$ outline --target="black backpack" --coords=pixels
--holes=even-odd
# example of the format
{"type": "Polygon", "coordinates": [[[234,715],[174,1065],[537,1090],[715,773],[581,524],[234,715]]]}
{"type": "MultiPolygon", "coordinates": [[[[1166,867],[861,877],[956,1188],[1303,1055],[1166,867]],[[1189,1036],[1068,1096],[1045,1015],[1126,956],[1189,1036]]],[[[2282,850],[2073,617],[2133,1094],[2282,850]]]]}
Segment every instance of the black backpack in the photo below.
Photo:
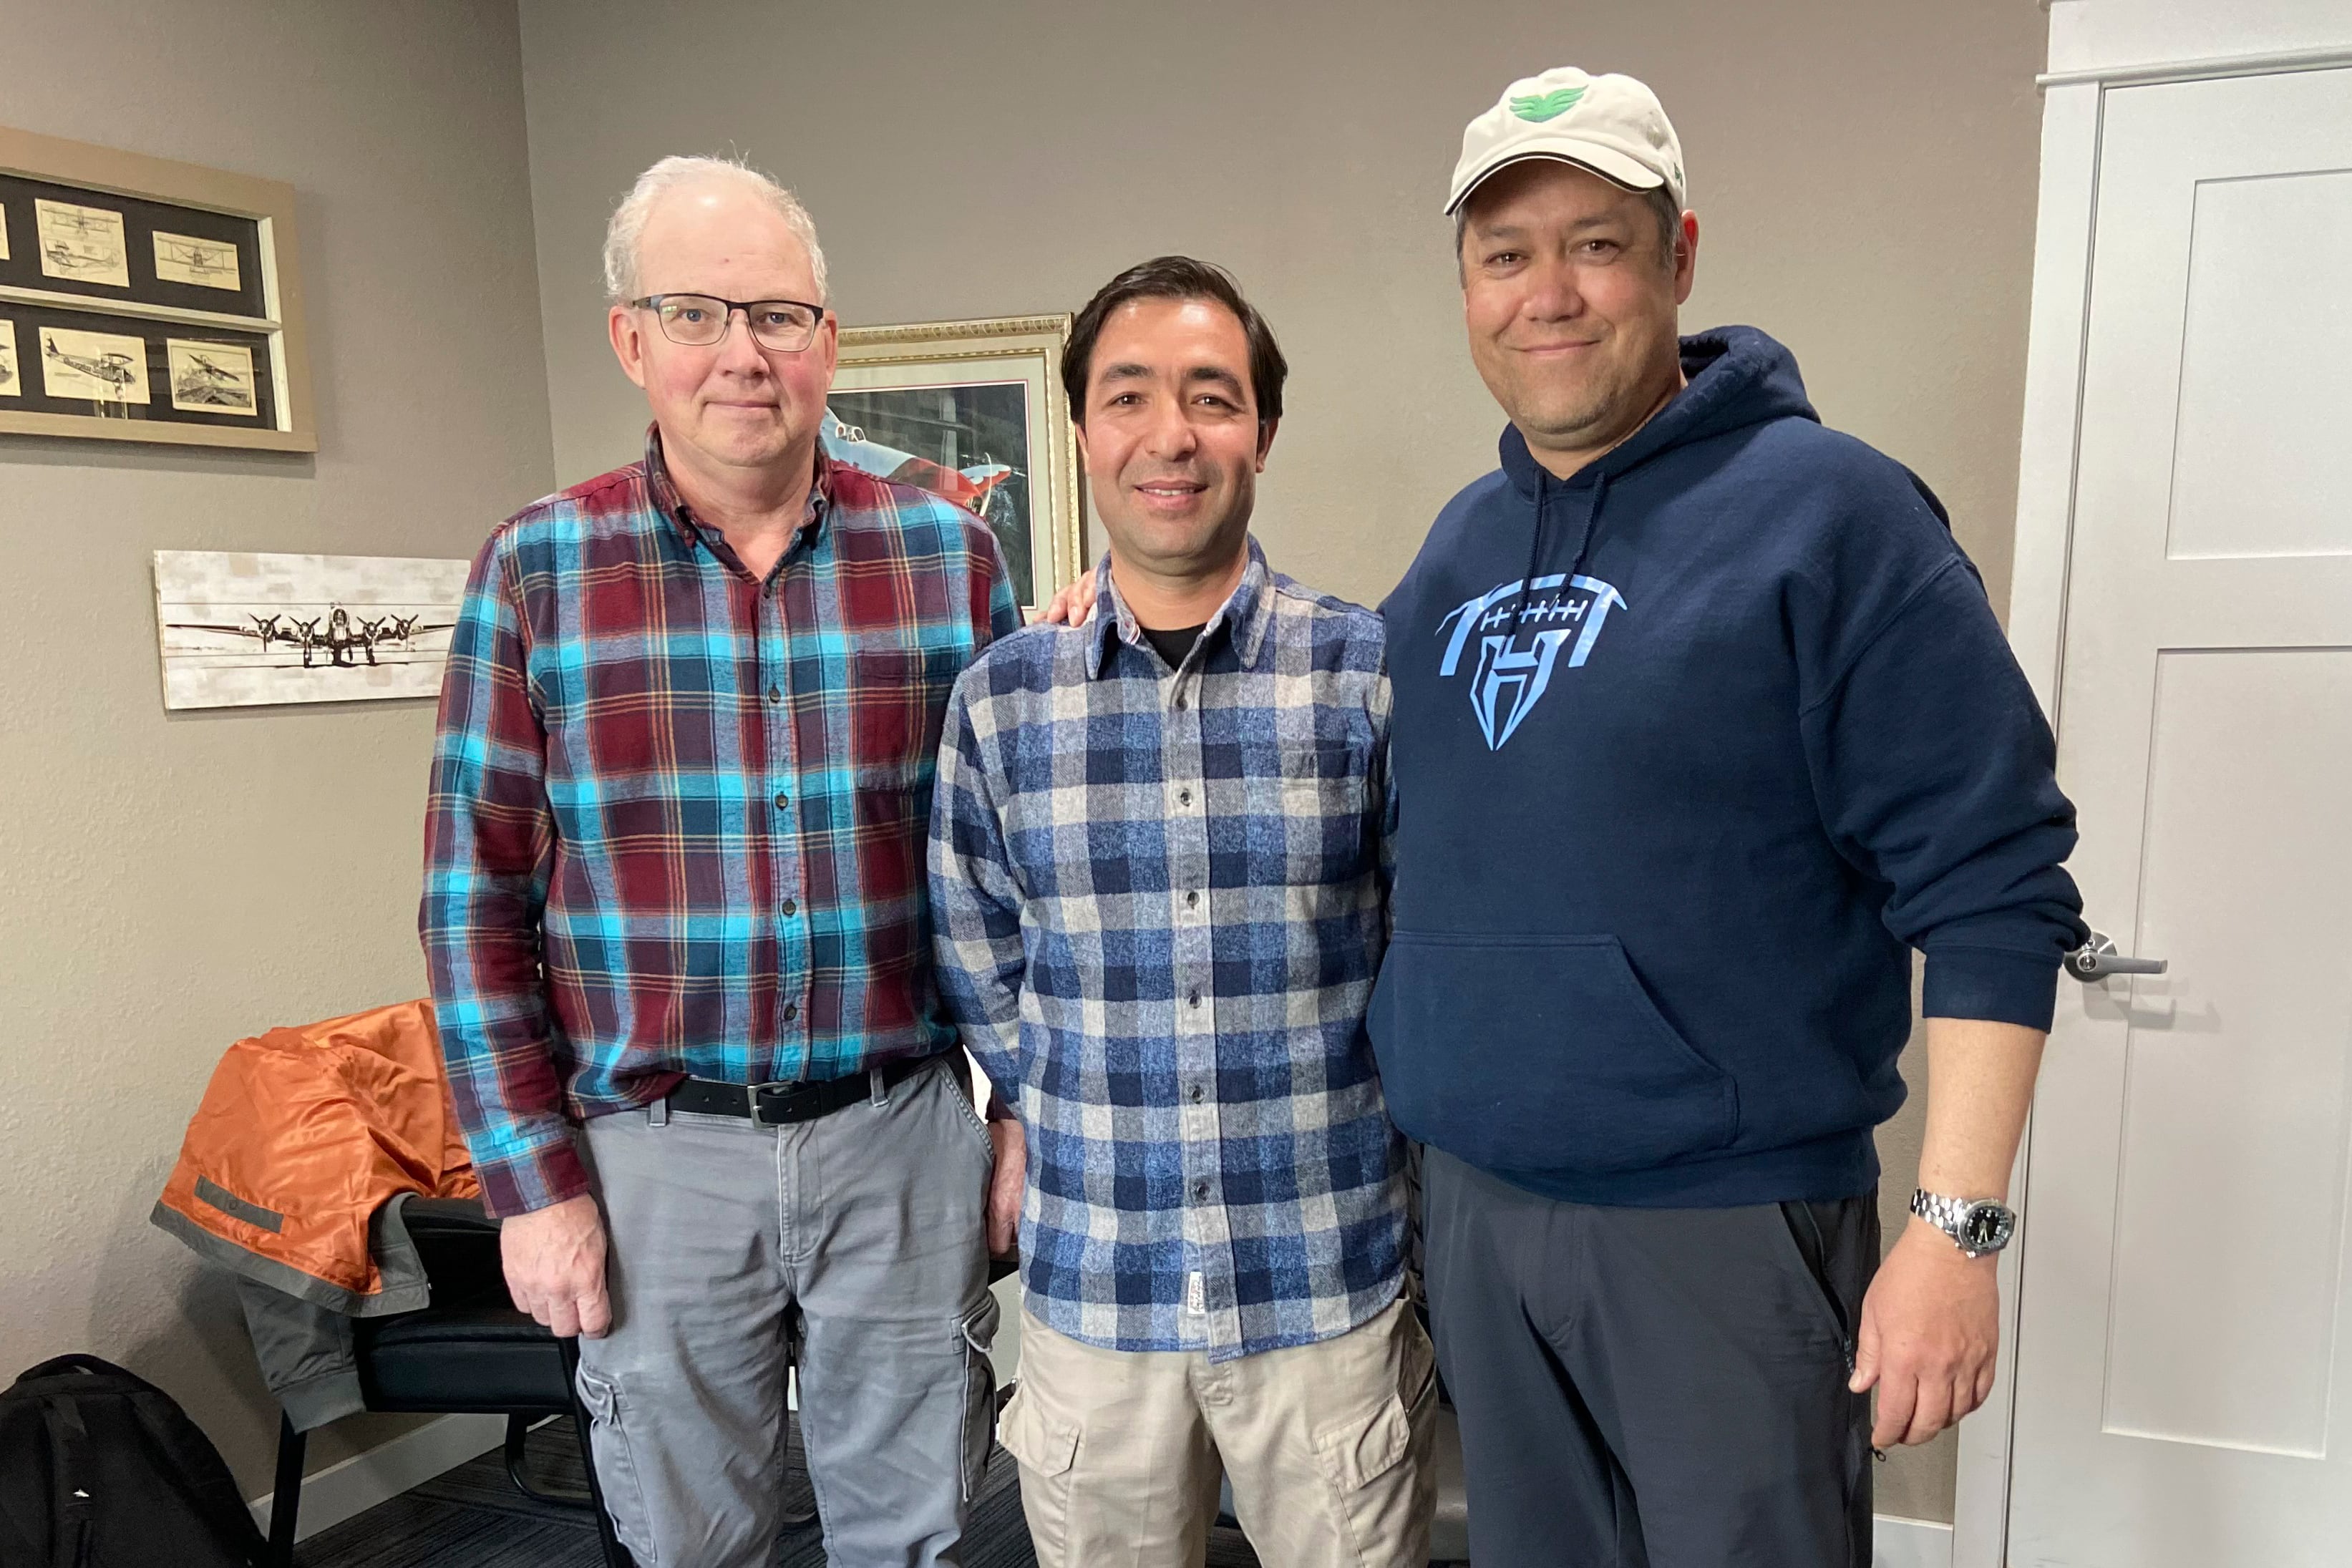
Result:
{"type": "Polygon", "coordinates": [[[213,1445],[169,1396],[125,1370],[91,1355],[65,1355],[32,1366],[0,1396],[0,1568],[259,1568],[267,1549],[226,1464],[213,1445]]]}

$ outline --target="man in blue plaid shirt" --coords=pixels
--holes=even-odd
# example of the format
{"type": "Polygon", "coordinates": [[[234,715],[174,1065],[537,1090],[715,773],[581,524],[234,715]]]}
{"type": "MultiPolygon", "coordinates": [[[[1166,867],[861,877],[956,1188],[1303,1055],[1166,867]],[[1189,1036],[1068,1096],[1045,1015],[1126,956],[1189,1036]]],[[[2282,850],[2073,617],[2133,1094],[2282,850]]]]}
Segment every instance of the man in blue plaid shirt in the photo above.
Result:
{"type": "Polygon", "coordinates": [[[1026,1300],[1018,1390],[1002,1422],[1042,1564],[1198,1564],[1225,1472],[1241,1521],[1264,1559],[1280,1568],[1423,1563],[1432,1500],[1433,1354],[1403,1292],[1407,1218],[1402,1142],[1389,1123],[1363,1022],[1385,935],[1388,686],[1378,617],[1273,574],[1248,532],[1255,484],[1276,429],[1285,365],[1267,327],[1220,268],[1163,256],[1114,278],[1078,316],[1062,366],[1109,550],[1097,577],[1102,612],[1082,629],[1036,625],[994,643],[959,680],[947,714],[932,821],[930,867],[940,993],[1026,1134],[1025,1191],[1019,1228],[1026,1300]]]}

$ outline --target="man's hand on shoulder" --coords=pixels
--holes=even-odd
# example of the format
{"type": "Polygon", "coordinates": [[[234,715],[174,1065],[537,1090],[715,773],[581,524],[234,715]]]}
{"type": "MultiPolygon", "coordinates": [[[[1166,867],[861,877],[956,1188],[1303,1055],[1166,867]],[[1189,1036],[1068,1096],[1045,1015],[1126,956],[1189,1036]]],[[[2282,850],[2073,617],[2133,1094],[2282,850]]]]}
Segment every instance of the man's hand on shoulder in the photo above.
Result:
{"type": "Polygon", "coordinates": [[[583,1194],[541,1209],[503,1219],[500,1228],[500,1249],[506,1281],[515,1305],[560,1337],[603,1337],[612,1323],[605,1278],[606,1234],[594,1197],[583,1194]]]}
{"type": "Polygon", "coordinates": [[[1097,590],[1095,573],[1089,571],[1059,589],[1039,616],[1041,623],[1076,626],[1085,624],[1092,615],[1097,590]]]}
{"type": "Polygon", "coordinates": [[[1915,1218],[1885,1260],[1864,1301],[1852,1389],[1858,1394],[1877,1387],[1878,1398],[1872,1439],[1874,1447],[1924,1443],[1983,1404],[1994,1381],[1999,1330],[1998,1260],[1994,1256],[1970,1260],[1946,1236],[1915,1218]]]}

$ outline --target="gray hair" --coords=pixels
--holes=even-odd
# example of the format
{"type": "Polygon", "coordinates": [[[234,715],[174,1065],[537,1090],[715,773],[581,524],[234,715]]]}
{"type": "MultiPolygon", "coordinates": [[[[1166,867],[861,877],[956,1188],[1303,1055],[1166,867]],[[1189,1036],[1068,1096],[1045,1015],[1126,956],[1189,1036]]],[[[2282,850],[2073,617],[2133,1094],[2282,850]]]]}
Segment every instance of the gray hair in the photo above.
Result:
{"type": "Polygon", "coordinates": [[[662,158],[641,173],[611,214],[603,248],[604,281],[609,301],[620,304],[638,296],[638,250],[644,228],[653,208],[663,195],[685,184],[709,178],[737,182],[769,204],[803,246],[809,259],[819,304],[829,303],[826,265],[813,219],[799,199],[774,177],[733,156],[670,156],[662,158]]]}
{"type": "MultiPolygon", "coordinates": [[[[1663,184],[1640,193],[1656,225],[1663,269],[1673,274],[1681,232],[1682,211],[1669,190],[1663,184]]],[[[1454,252],[1457,264],[1457,275],[1466,287],[1466,263],[1462,253],[1471,204],[1475,193],[1475,187],[1454,214],[1454,252]]]]}

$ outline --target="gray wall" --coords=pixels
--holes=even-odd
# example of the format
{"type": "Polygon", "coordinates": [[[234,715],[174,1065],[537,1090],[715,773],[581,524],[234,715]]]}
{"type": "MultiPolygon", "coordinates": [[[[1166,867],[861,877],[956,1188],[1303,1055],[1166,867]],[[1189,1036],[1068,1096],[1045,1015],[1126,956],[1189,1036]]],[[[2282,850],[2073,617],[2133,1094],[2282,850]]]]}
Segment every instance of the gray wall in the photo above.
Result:
{"type": "MultiPolygon", "coordinates": [[[[843,319],[853,325],[1074,309],[1121,265],[1171,249],[1228,264],[1274,322],[1294,365],[1289,408],[1262,491],[1257,528],[1276,564],[1317,585],[1370,601],[1393,584],[1441,501],[1491,464],[1500,420],[1465,354],[1442,193],[1464,124],[1513,78],[1563,61],[1635,73],[1659,89],[1684,140],[1702,228],[1699,281],[1685,323],[1756,322],[1792,345],[1825,417],[1909,462],[1945,497],[1965,541],[2005,605],[2021,395],[2044,18],[2027,0],[1889,5],[1879,0],[1662,0],[1603,6],[1511,0],[1364,0],[1350,5],[1206,0],[1174,12],[1106,0],[782,7],[751,0],[695,0],[665,7],[655,44],[623,0],[522,0],[520,10],[556,471],[567,482],[635,457],[646,415],[605,347],[594,260],[604,215],[638,169],[664,153],[740,148],[800,190],[824,233],[843,319]]],[[[1949,1518],[1949,1440],[1881,1469],[1883,1511],[1949,1518]]],[[[1918,1130],[1917,1107],[1885,1135],[1889,1194],[1907,1197],[1918,1130]]]]}
{"type": "MultiPolygon", "coordinates": [[[[143,1218],[213,1061],[235,1036],[422,991],[413,924],[427,704],[163,715],[147,552],[166,548],[462,556],[522,500],[635,456],[645,415],[604,345],[593,256],[604,212],[637,169],[660,153],[739,146],[798,185],[824,227],[845,319],[865,323],[1072,309],[1118,266],[1167,248],[1230,264],[1276,324],[1297,369],[1258,521],[1276,563],[1307,580],[1369,601],[1391,586],[1443,498],[1490,464],[1498,418],[1463,353],[1440,193],[1463,123],[1512,77],[1563,61],[1636,72],[1661,89],[1684,137],[1705,234],[1690,323],[1755,321],[1793,346],[1826,417],[1907,460],[1943,493],[2000,602],[2005,602],[2030,256],[2042,16],[2023,0],[1955,0],[1941,5],[1677,0],[1578,11],[1532,2],[1200,5],[1183,16],[1114,3],[807,6],[701,0],[649,12],[614,0],[521,0],[521,16],[493,0],[381,0],[373,5],[0,0],[11,125],[281,179],[297,186],[322,448],[316,458],[206,455],[10,438],[0,454],[0,1374],[63,1348],[92,1348],[156,1377],[191,1406],[258,1490],[270,1422],[229,1297],[143,1218]]],[[[1883,1511],[1948,1518],[1948,1443],[1881,1469],[1883,1511]]],[[[1885,1136],[1890,1195],[1908,1192],[1916,1106],[1885,1136]]],[[[318,1462],[382,1430],[358,1422],[318,1462]]]]}
{"type": "MultiPolygon", "coordinates": [[[[237,1036],[422,994],[425,983],[414,922],[431,704],[409,702],[164,715],[160,695],[150,554],[155,548],[469,557],[496,519],[551,486],[514,10],[478,0],[374,0],[370,4],[0,0],[9,126],[282,180],[295,186],[321,444],[315,458],[7,437],[0,445],[0,1380],[41,1356],[86,1348],[127,1364],[175,1394],[225,1448],[250,1493],[266,1490],[277,1414],[260,1389],[231,1294],[145,1218],[218,1053],[237,1036]]],[[[312,1447],[319,1464],[385,1430],[363,1420],[312,1447]]]]}

